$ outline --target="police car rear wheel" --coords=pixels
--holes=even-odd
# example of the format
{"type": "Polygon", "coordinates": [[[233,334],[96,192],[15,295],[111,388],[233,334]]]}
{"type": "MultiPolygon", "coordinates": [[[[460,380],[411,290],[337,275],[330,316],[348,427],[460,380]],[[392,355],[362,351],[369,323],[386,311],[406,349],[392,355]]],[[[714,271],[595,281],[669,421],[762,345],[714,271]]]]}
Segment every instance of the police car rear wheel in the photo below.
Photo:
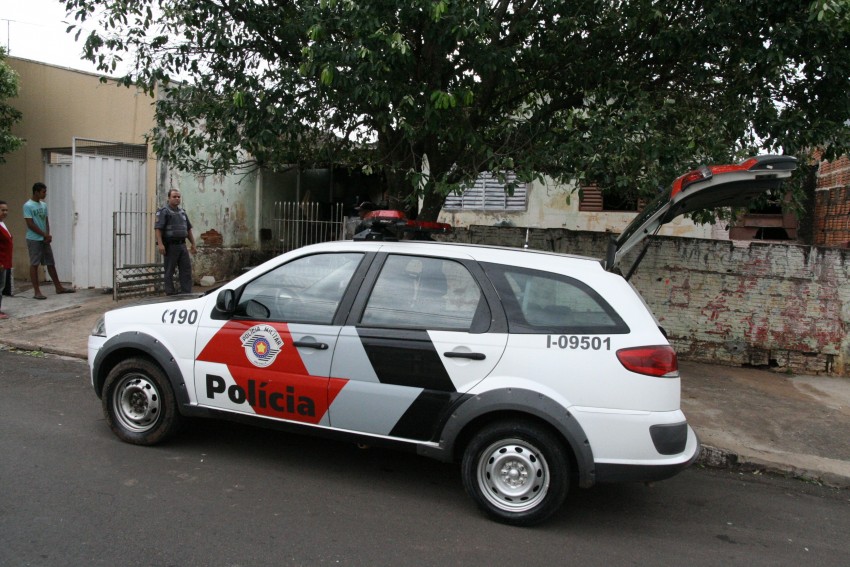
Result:
{"type": "Polygon", "coordinates": [[[104,414],[110,427],[117,436],[126,442],[142,445],[151,445],[162,441],[175,432],[179,425],[179,415],[174,394],[170,385],[159,367],[150,361],[138,357],[120,362],[109,374],[105,382],[102,400],[104,414]]]}
{"type": "Polygon", "coordinates": [[[566,497],[569,486],[569,460],[562,445],[555,436],[543,428],[531,423],[507,422],[493,427],[488,427],[477,434],[470,442],[464,454],[462,466],[463,483],[468,493],[483,511],[496,520],[515,525],[532,525],[543,521],[560,508],[566,497]]]}

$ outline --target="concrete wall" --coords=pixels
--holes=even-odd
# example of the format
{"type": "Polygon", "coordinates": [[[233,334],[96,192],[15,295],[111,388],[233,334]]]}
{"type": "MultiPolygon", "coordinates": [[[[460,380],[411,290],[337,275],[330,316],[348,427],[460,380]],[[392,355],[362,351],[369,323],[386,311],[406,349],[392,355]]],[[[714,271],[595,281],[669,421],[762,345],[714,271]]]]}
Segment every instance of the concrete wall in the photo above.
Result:
{"type": "Polygon", "coordinates": [[[242,274],[246,268],[257,265],[267,258],[263,257],[256,251],[248,247],[234,248],[224,248],[205,246],[199,246],[193,260],[193,279],[195,284],[201,284],[205,277],[212,277],[216,283],[222,283],[242,274]]]}
{"type": "MultiPolygon", "coordinates": [[[[19,97],[8,102],[23,113],[23,119],[11,131],[27,141],[24,147],[6,156],[7,163],[0,165],[0,199],[8,201],[10,212],[6,222],[14,237],[14,267],[17,278],[28,272],[28,258],[25,239],[26,226],[21,213],[24,202],[30,198],[32,184],[44,179],[44,165],[42,159],[42,149],[71,146],[74,137],[134,144],[145,144],[144,136],[153,126],[153,107],[151,98],[136,90],[118,86],[113,82],[102,83],[97,75],[8,56],[6,61],[20,76],[19,97]]],[[[153,195],[155,188],[155,163],[151,156],[148,162],[147,181],[149,194],[153,195]]],[[[48,188],[48,205],[50,202],[50,188],[48,188]]],[[[59,213],[51,211],[51,218],[59,213]]]]}
{"type": "MultiPolygon", "coordinates": [[[[751,365],[802,374],[850,375],[850,250],[793,245],[667,237],[656,238],[631,281],[644,297],[683,359],[733,365],[751,365]]],[[[561,230],[533,229],[529,233],[529,248],[603,258],[609,238],[604,234],[561,230]]],[[[458,230],[446,240],[522,247],[526,237],[526,229],[473,226],[458,230]]],[[[627,271],[639,251],[633,249],[623,261],[622,270],[627,271]]]]}

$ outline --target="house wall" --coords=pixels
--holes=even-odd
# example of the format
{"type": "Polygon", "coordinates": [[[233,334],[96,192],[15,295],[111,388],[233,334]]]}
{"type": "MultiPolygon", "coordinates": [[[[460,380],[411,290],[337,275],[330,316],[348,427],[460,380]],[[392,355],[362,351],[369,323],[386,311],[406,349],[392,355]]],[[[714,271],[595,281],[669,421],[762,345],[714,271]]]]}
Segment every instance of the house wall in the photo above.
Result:
{"type": "Polygon", "coordinates": [[[254,172],[243,175],[202,175],[183,172],[168,169],[165,173],[158,191],[158,202],[164,207],[168,192],[172,189],[181,190],[182,206],[186,211],[193,225],[193,233],[199,246],[204,244],[200,235],[213,230],[221,235],[220,245],[226,247],[254,247],[257,243],[257,222],[258,174],[254,172]]]}
{"type": "MultiPolygon", "coordinates": [[[[455,211],[443,210],[439,216],[439,222],[445,222],[459,228],[477,225],[497,225],[542,228],[555,228],[582,231],[621,233],[636,215],[636,212],[579,212],[579,192],[572,192],[572,187],[560,185],[550,182],[535,181],[529,185],[527,210],[522,212],[490,211],[475,211],[471,210],[455,211]]],[[[681,236],[699,238],[729,239],[724,225],[697,225],[689,219],[681,217],[662,227],[660,235],[681,236]]]]}
{"type": "Polygon", "coordinates": [[[168,191],[176,189],[181,192],[182,206],[186,211],[193,226],[192,232],[197,246],[197,253],[193,259],[193,280],[197,285],[210,276],[217,283],[237,276],[244,267],[252,265],[253,250],[258,248],[258,203],[261,198],[261,175],[256,171],[244,174],[216,175],[205,175],[183,172],[169,168],[167,162],[160,163],[160,173],[157,195],[157,206],[165,206],[168,191]]]}
{"type": "MultiPolygon", "coordinates": [[[[850,250],[781,244],[668,237],[655,238],[631,281],[640,292],[668,334],[671,342],[683,359],[733,365],[749,365],[802,374],[850,375],[850,250]]],[[[528,232],[530,248],[603,258],[610,238],[606,234],[552,229],[535,229],[528,232]]],[[[526,229],[472,226],[441,238],[454,241],[522,247],[526,239],[526,229]]],[[[629,271],[640,246],[625,256],[621,270],[629,271]]]]}
{"type": "MultiPolygon", "coordinates": [[[[17,279],[28,273],[28,256],[25,239],[26,226],[21,213],[23,205],[31,196],[32,184],[44,179],[44,165],[42,159],[42,149],[72,146],[74,137],[134,144],[145,144],[144,135],[152,128],[154,111],[151,98],[136,90],[117,86],[113,80],[103,84],[97,75],[8,56],[5,62],[20,75],[19,97],[7,101],[23,113],[23,118],[11,131],[27,141],[24,147],[6,156],[7,163],[0,165],[0,199],[8,201],[10,212],[6,222],[14,237],[14,268],[17,279]]],[[[148,191],[151,196],[155,191],[155,163],[152,157],[148,160],[147,181],[148,191]]],[[[54,217],[60,212],[50,210],[50,217],[54,217]]],[[[104,216],[111,215],[112,211],[102,211],[104,216]]],[[[51,202],[49,186],[47,204],[51,202]]]]}
{"type": "MultiPolygon", "coordinates": [[[[521,212],[487,211],[442,211],[439,220],[457,227],[496,225],[544,228],[562,228],[572,230],[620,233],[636,214],[627,212],[579,212],[579,195],[571,192],[572,187],[534,181],[529,187],[527,211],[521,212]]],[[[837,160],[819,162],[813,219],[813,243],[817,246],[850,248],[850,158],[843,156],[837,160]]],[[[733,230],[732,239],[754,238],[759,228],[774,226],[784,228],[791,240],[796,238],[797,220],[793,213],[771,215],[746,215],[733,230]]],[[[662,228],[660,235],[726,240],[731,239],[725,222],[711,225],[696,225],[688,219],[680,218],[662,228]]]]}

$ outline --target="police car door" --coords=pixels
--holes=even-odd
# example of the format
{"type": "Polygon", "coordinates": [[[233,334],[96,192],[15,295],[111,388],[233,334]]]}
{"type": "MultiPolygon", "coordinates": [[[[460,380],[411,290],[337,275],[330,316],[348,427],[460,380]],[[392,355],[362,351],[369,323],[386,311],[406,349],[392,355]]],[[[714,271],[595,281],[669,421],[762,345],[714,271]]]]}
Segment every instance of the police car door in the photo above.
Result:
{"type": "Polygon", "coordinates": [[[195,390],[199,404],[226,410],[314,424],[327,424],[327,408],[343,384],[329,380],[331,360],[338,334],[347,309],[341,309],[346,291],[358,272],[365,269],[363,252],[315,254],[296,258],[277,267],[246,284],[237,293],[239,298],[234,315],[228,318],[213,308],[200,324],[196,349],[195,390]]]}
{"type": "Polygon", "coordinates": [[[338,428],[408,439],[433,440],[452,407],[469,389],[488,375],[502,356],[507,339],[503,318],[493,317],[490,305],[497,300],[493,289],[479,284],[474,274],[480,267],[470,260],[402,254],[379,254],[355,303],[349,323],[342,330],[334,357],[331,375],[349,380],[330,408],[331,426],[338,428]]]}

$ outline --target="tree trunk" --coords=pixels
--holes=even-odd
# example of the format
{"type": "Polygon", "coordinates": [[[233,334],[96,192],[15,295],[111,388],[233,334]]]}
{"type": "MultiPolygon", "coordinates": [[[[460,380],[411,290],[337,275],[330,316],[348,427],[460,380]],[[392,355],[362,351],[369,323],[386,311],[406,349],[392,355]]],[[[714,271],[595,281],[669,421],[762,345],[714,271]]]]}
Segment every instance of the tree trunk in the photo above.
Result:
{"type": "Polygon", "coordinates": [[[802,201],[803,209],[798,212],[799,223],[797,237],[798,241],[804,244],[811,245],[814,243],[814,225],[815,195],[817,183],[817,166],[802,162],[798,166],[804,171],[801,177],[802,201]]]}
{"type": "Polygon", "coordinates": [[[428,221],[436,221],[442,209],[445,199],[445,197],[434,192],[432,188],[429,187],[425,194],[421,211],[419,213],[419,220],[428,221]]]}

